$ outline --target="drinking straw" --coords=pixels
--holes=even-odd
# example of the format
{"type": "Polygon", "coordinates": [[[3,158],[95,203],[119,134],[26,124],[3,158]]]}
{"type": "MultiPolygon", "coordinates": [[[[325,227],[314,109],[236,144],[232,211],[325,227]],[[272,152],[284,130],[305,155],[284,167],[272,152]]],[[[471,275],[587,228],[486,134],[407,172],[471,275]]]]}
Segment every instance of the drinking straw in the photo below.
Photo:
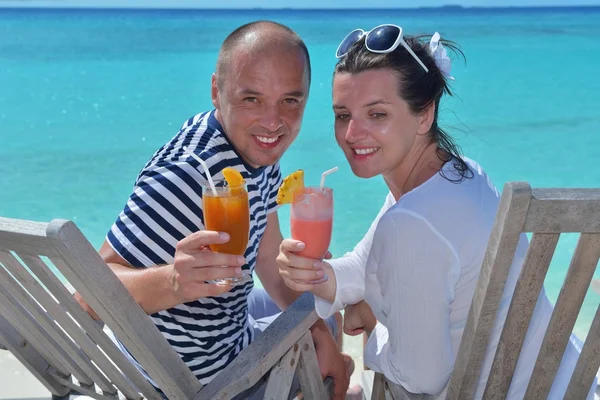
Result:
{"type": "Polygon", "coordinates": [[[325,180],[326,176],[338,170],[338,169],[337,165],[336,167],[330,169],[322,173],[320,184],[320,189],[323,189],[324,187],[325,180]]]}
{"type": "Polygon", "coordinates": [[[202,165],[203,168],[209,182],[210,187],[212,192],[215,197],[218,197],[218,192],[217,194],[216,188],[210,173],[207,165],[205,161],[203,160],[194,153],[192,151],[188,151],[187,147],[183,145],[183,149],[187,152],[184,156],[191,156],[202,165]]]}

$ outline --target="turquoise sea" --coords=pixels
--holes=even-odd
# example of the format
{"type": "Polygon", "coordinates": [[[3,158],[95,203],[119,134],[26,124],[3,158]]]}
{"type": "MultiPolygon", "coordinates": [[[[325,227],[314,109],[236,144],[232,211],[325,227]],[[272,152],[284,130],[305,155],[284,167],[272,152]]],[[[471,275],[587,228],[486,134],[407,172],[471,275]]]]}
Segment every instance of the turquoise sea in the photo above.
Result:
{"type": "MultiPolygon", "coordinates": [[[[46,221],[56,218],[74,219],[96,248],[126,201],[138,172],[153,152],[176,133],[183,120],[210,107],[210,78],[221,41],[237,26],[256,19],[270,19],[289,25],[306,40],[313,62],[313,81],[301,135],[281,161],[285,174],[299,168],[305,169],[308,183],[317,183],[321,172],[338,164],[340,170],[326,181],[335,191],[335,217],[332,250],[336,256],[350,249],[363,235],[382,203],[386,190],[381,179],[361,180],[353,176],[334,140],[331,104],[331,81],[336,45],[351,28],[369,28],[387,22],[398,24],[411,34],[440,32],[443,37],[458,42],[468,59],[453,64],[455,97],[442,105],[442,122],[458,139],[465,155],[480,162],[500,189],[505,181],[526,180],[534,186],[573,187],[600,187],[600,40],[600,8],[488,9],[348,10],[297,11],[291,10],[212,11],[68,10],[0,10],[0,216],[46,221]]],[[[557,298],[577,237],[566,235],[562,240],[545,284],[551,299],[557,298]]],[[[582,337],[588,329],[600,296],[589,291],[576,330],[582,337]]],[[[288,210],[281,213],[284,235],[289,235],[288,210]]]]}

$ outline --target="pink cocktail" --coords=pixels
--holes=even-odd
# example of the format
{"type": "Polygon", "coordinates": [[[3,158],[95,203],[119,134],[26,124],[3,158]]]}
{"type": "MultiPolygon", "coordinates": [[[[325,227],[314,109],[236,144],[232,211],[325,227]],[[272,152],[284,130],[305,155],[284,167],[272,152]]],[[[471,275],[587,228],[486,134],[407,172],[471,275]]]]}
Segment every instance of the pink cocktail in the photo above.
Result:
{"type": "Polygon", "coordinates": [[[293,239],[301,241],[305,243],[305,249],[297,254],[305,257],[322,260],[329,248],[332,231],[333,205],[333,192],[331,188],[307,187],[295,193],[293,202],[291,206],[291,233],[293,239]]]}

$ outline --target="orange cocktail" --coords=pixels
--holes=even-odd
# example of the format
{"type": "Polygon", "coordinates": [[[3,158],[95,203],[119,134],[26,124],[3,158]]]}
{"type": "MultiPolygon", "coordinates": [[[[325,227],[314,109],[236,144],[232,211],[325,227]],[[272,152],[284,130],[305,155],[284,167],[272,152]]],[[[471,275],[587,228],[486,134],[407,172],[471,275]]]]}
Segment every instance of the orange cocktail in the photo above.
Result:
{"type": "Polygon", "coordinates": [[[216,188],[217,195],[216,197],[210,188],[203,188],[203,209],[205,229],[220,232],[227,232],[230,236],[229,242],[222,244],[210,244],[211,251],[236,255],[244,255],[249,239],[249,206],[248,195],[245,185],[231,186],[224,186],[220,181],[216,188]]]}

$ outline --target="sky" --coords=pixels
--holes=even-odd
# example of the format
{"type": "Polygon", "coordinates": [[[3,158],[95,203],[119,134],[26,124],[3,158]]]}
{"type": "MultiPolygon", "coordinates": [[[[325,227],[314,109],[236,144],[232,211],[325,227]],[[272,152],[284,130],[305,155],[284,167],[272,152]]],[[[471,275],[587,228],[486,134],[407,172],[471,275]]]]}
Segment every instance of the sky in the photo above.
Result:
{"type": "MultiPolygon", "coordinates": [[[[18,1],[12,0],[0,0],[0,7],[94,7],[163,8],[277,8],[289,7],[290,0],[214,0],[210,1],[204,0],[52,0],[22,0],[18,1]]],[[[578,5],[600,5],[600,0],[343,0],[296,0],[293,8],[407,8],[425,6],[440,6],[448,4],[467,6],[490,7],[515,6],[555,6],[578,5]]]]}

